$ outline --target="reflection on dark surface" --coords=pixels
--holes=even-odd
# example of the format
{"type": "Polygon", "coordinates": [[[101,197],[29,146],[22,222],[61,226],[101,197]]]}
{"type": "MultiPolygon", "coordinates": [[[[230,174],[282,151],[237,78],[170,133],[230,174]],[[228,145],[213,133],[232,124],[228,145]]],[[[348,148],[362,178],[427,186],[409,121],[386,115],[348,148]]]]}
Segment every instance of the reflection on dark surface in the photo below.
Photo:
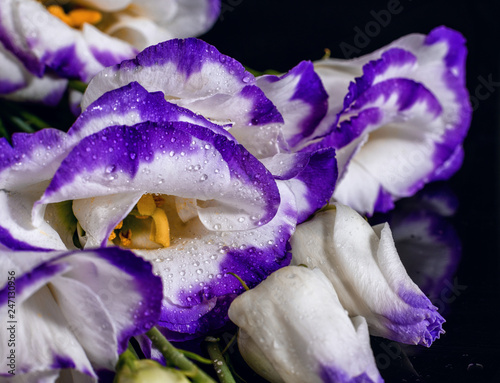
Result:
{"type": "Polygon", "coordinates": [[[458,207],[458,200],[446,183],[436,183],[430,185],[411,198],[400,200],[393,211],[383,215],[378,215],[369,220],[373,223],[389,222],[400,258],[411,278],[438,308],[440,313],[445,316],[447,307],[454,299],[459,289],[453,284],[454,278],[461,256],[461,242],[451,220],[458,207]]]}
{"type": "MultiPolygon", "coordinates": [[[[452,219],[458,208],[458,199],[447,183],[435,183],[427,186],[413,197],[397,201],[395,209],[385,214],[378,214],[370,219],[370,223],[374,224],[386,222],[390,224],[396,246],[402,262],[411,278],[430,299],[442,315],[446,318],[450,310],[450,306],[462,293],[466,287],[459,284],[456,275],[462,252],[461,241],[454,227],[452,219]]],[[[421,376],[412,363],[421,353],[430,351],[422,347],[406,345],[380,338],[372,338],[372,347],[378,367],[387,382],[407,381],[408,382],[427,381],[421,376]]],[[[436,340],[432,347],[438,347],[440,340],[436,340]]]]}

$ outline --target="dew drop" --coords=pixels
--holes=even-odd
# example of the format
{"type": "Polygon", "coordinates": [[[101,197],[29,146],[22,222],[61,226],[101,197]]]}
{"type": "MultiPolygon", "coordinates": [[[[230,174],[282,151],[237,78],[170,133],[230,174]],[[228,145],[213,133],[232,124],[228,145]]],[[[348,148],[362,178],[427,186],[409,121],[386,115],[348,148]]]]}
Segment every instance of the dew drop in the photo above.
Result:
{"type": "Polygon", "coordinates": [[[114,165],[110,165],[106,167],[105,172],[109,174],[113,172],[116,168],[116,166],[114,165]]]}

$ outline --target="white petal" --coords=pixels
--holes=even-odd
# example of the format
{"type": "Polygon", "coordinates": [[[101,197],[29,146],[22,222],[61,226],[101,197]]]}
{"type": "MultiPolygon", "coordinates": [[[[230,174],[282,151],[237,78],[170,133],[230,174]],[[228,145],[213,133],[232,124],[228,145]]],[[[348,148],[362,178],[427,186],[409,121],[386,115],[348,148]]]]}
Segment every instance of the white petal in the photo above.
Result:
{"type": "MultiPolygon", "coordinates": [[[[369,343],[366,321],[360,317],[350,319],[340,303],[331,283],[320,270],[294,266],[279,269],[255,288],[244,293],[232,303],[229,313],[231,320],[244,330],[238,339],[239,345],[245,343],[247,339],[242,336],[247,334],[267,359],[283,381],[292,383],[333,381],[334,377],[351,381],[364,378],[368,382],[377,382],[381,381],[369,343]]],[[[272,379],[273,383],[281,379],[272,379]]],[[[243,350],[249,347],[244,345],[243,350]]]]}
{"type": "MultiPolygon", "coordinates": [[[[65,368],[73,368],[97,378],[83,348],[75,337],[69,324],[64,317],[48,287],[43,287],[34,294],[16,307],[16,321],[15,325],[16,343],[16,372],[31,371],[31,372],[53,370],[65,368]]],[[[5,361],[11,348],[1,347],[0,354],[1,359],[5,361]]],[[[0,338],[3,344],[7,344],[7,331],[1,331],[0,338]]],[[[3,316],[3,321],[7,324],[7,318],[3,316]]]]}
{"type": "Polygon", "coordinates": [[[143,194],[142,192],[133,192],[129,193],[123,193],[87,198],[77,199],[73,201],[73,212],[79,223],[86,233],[86,241],[85,248],[94,248],[106,245],[108,237],[119,222],[123,220],[132,209],[143,194]]]}
{"type": "Polygon", "coordinates": [[[14,249],[41,249],[62,250],[67,248],[56,231],[46,221],[42,219],[37,227],[32,224],[31,211],[33,204],[43,192],[43,188],[31,191],[27,190],[24,193],[0,191],[0,225],[2,232],[0,236],[0,241],[3,246],[14,249]]]}

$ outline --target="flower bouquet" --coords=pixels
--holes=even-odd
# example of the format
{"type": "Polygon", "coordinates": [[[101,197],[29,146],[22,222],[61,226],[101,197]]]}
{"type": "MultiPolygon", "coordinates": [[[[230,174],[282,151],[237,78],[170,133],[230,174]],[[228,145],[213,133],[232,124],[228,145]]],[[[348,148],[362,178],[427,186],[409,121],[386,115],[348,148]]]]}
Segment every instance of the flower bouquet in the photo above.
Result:
{"type": "Polygon", "coordinates": [[[0,142],[0,272],[2,333],[0,380],[8,382],[103,381],[128,382],[245,382],[237,365],[243,363],[269,382],[383,382],[370,342],[370,335],[401,343],[428,347],[444,333],[444,318],[427,295],[410,277],[411,271],[399,247],[397,222],[374,223],[377,214],[391,211],[399,199],[413,196],[430,182],[449,179],[460,167],[464,156],[462,144],[470,124],[471,108],[465,84],[466,42],[459,32],[441,25],[425,34],[408,34],[369,54],[348,60],[329,58],[300,62],[286,72],[258,73],[203,40],[191,37],[205,32],[228,6],[215,1],[78,1],[55,4],[49,1],[7,0],[0,10],[1,103],[12,108],[1,112],[3,137],[0,142]],[[66,125],[49,126],[39,117],[55,106],[66,111],[66,125]],[[232,361],[236,342],[239,351],[232,361]]]}

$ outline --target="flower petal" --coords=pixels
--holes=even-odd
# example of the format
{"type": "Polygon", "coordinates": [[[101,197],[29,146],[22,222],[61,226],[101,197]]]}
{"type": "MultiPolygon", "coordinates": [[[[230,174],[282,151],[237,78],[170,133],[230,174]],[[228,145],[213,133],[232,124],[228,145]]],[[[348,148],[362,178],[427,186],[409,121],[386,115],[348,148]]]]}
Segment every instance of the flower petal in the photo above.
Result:
{"type": "Polygon", "coordinates": [[[62,161],[68,150],[68,144],[65,132],[55,129],[44,129],[32,134],[20,133],[16,133],[12,135],[12,147],[5,138],[0,138],[0,188],[13,191],[22,191],[27,187],[50,179],[54,174],[57,168],[62,161]]]}
{"type": "MultiPolygon", "coordinates": [[[[326,82],[327,92],[334,91],[329,84],[345,83],[348,74],[360,76],[349,87],[340,116],[340,125],[332,130],[329,139],[341,157],[353,158],[379,181],[386,202],[379,204],[379,208],[389,208],[396,199],[413,194],[428,182],[449,177],[459,168],[463,157],[461,145],[470,123],[471,109],[465,85],[465,50],[463,37],[454,31],[441,27],[434,30],[428,35],[409,35],[371,54],[355,60],[324,60],[319,62],[320,75],[326,82]],[[370,135],[363,147],[353,146],[347,149],[351,154],[342,153],[342,149],[354,139],[366,134],[370,135]]],[[[373,212],[373,205],[364,207],[363,212],[373,212]]],[[[339,186],[350,176],[345,175],[339,186]]],[[[378,196],[371,196],[373,201],[379,200],[378,196]]]]}
{"type": "Polygon", "coordinates": [[[175,16],[166,19],[160,15],[167,13],[165,11],[161,12],[157,12],[157,7],[162,5],[154,0],[140,1],[141,7],[147,12],[146,14],[157,22],[162,27],[168,30],[174,36],[182,38],[199,35],[206,32],[215,22],[219,16],[221,5],[219,0],[175,0],[175,16]]]}
{"type": "Polygon", "coordinates": [[[187,238],[171,247],[157,250],[135,250],[136,253],[153,262],[156,272],[163,277],[164,297],[163,311],[159,324],[164,327],[163,331],[171,340],[182,340],[194,338],[227,324],[227,311],[233,298],[244,290],[236,278],[228,273],[232,272],[239,276],[250,286],[256,285],[274,271],[290,262],[287,242],[295,227],[296,217],[293,194],[282,181],[278,181],[282,202],[274,219],[261,227],[249,231],[216,232],[207,230],[199,221],[191,222],[190,230],[194,235],[194,239],[187,238]]]}
{"type": "MultiPolygon", "coordinates": [[[[276,106],[283,117],[286,123],[284,130],[286,141],[292,148],[304,146],[306,140],[315,138],[319,135],[315,129],[326,114],[328,96],[318,76],[314,71],[313,63],[309,62],[303,61],[284,75],[280,77],[272,75],[261,76],[257,78],[257,85],[263,90],[266,95],[276,106]]],[[[245,142],[239,141],[245,145],[245,142]]]]}
{"type": "MultiPolygon", "coordinates": [[[[158,317],[162,295],[161,280],[153,275],[151,264],[145,261],[128,251],[116,248],[107,248],[98,250],[73,253],[71,261],[72,269],[64,276],[87,286],[90,292],[97,296],[103,308],[107,310],[117,338],[118,345],[117,354],[123,352],[127,347],[128,341],[131,336],[141,334],[150,329],[158,317]]],[[[81,306],[76,304],[76,297],[67,296],[67,305],[62,308],[67,313],[82,310],[81,306]]],[[[92,345],[92,342],[81,340],[82,344],[92,345]]],[[[81,336],[89,337],[88,333],[81,336]]],[[[91,324],[99,323],[94,320],[91,324]]],[[[110,332],[108,328],[105,332],[110,332]]]]}
{"type": "Polygon", "coordinates": [[[50,74],[47,74],[40,78],[27,73],[27,83],[25,87],[21,89],[2,95],[3,98],[14,101],[41,103],[50,106],[56,106],[62,98],[66,89],[68,81],[50,74]]]}
{"type": "Polygon", "coordinates": [[[261,159],[261,161],[273,175],[277,179],[284,181],[290,188],[295,196],[298,214],[298,223],[305,221],[309,216],[322,207],[330,200],[333,191],[337,180],[337,166],[335,156],[335,151],[331,148],[326,149],[321,149],[314,152],[288,153],[281,153],[269,158],[261,159]]]}
{"type": "MultiPolygon", "coordinates": [[[[148,17],[133,15],[126,11],[124,12],[115,13],[113,23],[105,30],[109,35],[119,39],[125,41],[140,51],[148,47],[163,41],[169,40],[175,37],[179,37],[172,34],[167,30],[161,27],[154,21],[148,17]]],[[[162,4],[168,4],[169,1],[156,2],[162,4]]],[[[116,60],[113,65],[117,63],[116,60]]]]}
{"type": "MultiPolygon", "coordinates": [[[[85,374],[95,379],[97,378],[83,348],[78,342],[68,325],[60,309],[47,286],[43,286],[30,297],[22,302],[16,302],[16,318],[17,322],[14,326],[16,333],[16,349],[20,351],[16,352],[15,374],[20,375],[26,373],[39,373],[46,371],[71,368],[85,374]],[[30,352],[34,349],[38,351],[36,353],[30,352]]],[[[4,360],[8,359],[9,348],[2,347],[0,355],[4,360]]],[[[2,331],[0,338],[7,345],[7,331],[2,331]]],[[[6,322],[6,313],[1,316],[6,322]]],[[[3,370],[2,375],[8,375],[3,370]]]]}
{"type": "Polygon", "coordinates": [[[113,65],[136,55],[138,51],[128,44],[119,39],[110,36],[100,31],[92,25],[85,23],[82,28],[82,37],[88,47],[88,49],[96,60],[102,65],[102,68],[113,65]]]}
{"type": "MultiPolygon", "coordinates": [[[[15,373],[18,375],[29,372],[37,374],[47,370],[56,370],[62,368],[74,368],[93,377],[96,377],[83,349],[76,340],[50,291],[46,284],[49,280],[62,273],[68,269],[68,265],[42,263],[37,267],[33,261],[36,256],[30,257],[31,253],[22,253],[2,252],[2,273],[5,277],[5,282],[2,282],[2,300],[0,308],[0,316],[7,322],[8,307],[7,292],[8,288],[7,279],[7,271],[14,272],[15,280],[14,285],[15,297],[16,306],[15,313],[16,322],[10,325],[16,333],[16,352],[15,373]],[[29,271],[29,265],[34,267],[31,273],[23,274],[23,270],[29,271]],[[21,256],[27,260],[28,265],[20,261],[21,256]],[[28,351],[34,348],[38,351],[34,354],[28,351]]],[[[0,349],[0,354],[4,359],[8,359],[9,348],[4,347],[0,349]]],[[[0,338],[3,343],[7,344],[8,331],[1,331],[0,338]]],[[[7,375],[7,371],[2,368],[1,375],[7,375]]]]}
{"type": "Polygon", "coordinates": [[[263,375],[272,382],[352,382],[356,381],[371,382],[382,382],[370,346],[366,320],[358,316],[351,319],[343,308],[331,283],[320,270],[294,266],[289,266],[276,271],[257,287],[244,293],[232,303],[229,313],[231,320],[241,328],[237,344],[244,357],[257,372],[261,372],[260,366],[253,366],[252,353],[258,353],[269,361],[271,370],[269,375],[263,375]]]}
{"type": "Polygon", "coordinates": [[[357,211],[364,212],[370,215],[375,211],[387,211],[393,208],[394,204],[391,196],[384,198],[387,196],[381,188],[380,183],[353,158],[346,170],[345,176],[337,185],[334,191],[334,195],[333,199],[340,201],[351,207],[357,211]]]}
{"type": "Polygon", "coordinates": [[[165,122],[184,121],[208,128],[219,134],[223,135],[230,140],[234,138],[221,126],[210,122],[202,116],[191,111],[166,101],[163,94],[159,92],[150,93],[135,81],[125,86],[105,93],[85,109],[67,133],[76,141],[113,125],[127,125],[131,126],[141,122],[165,122]]]}
{"type": "Polygon", "coordinates": [[[409,278],[400,260],[388,224],[380,225],[373,228],[358,214],[349,207],[336,203],[334,209],[319,213],[314,219],[299,226],[291,241],[294,264],[304,264],[322,269],[332,282],[345,309],[352,315],[363,315],[367,320],[371,334],[410,344],[420,344],[428,346],[443,332],[441,326],[444,320],[429,300],[409,278]]]}
{"type": "Polygon", "coordinates": [[[133,3],[133,0],[82,0],[85,4],[97,9],[108,12],[115,12],[124,9],[133,3]]]}
{"type": "MultiPolygon", "coordinates": [[[[31,211],[33,204],[40,196],[43,192],[43,185],[37,189],[31,190],[28,189],[23,192],[12,192],[0,191],[0,241],[1,245],[10,249],[25,250],[62,250],[67,248],[57,231],[48,223],[42,219],[38,227],[33,226],[31,216],[31,211]]],[[[43,216],[44,211],[39,212],[43,216]]]]}
{"type": "Polygon", "coordinates": [[[88,198],[83,198],[74,200],[72,205],[74,214],[82,228],[85,228],[85,241],[84,248],[94,248],[106,245],[110,234],[120,221],[124,219],[136,204],[144,193],[140,191],[135,192],[115,194],[88,198]]]}
{"type": "MultiPolygon", "coordinates": [[[[20,0],[6,0],[3,5],[0,15],[2,27],[0,27],[0,40],[8,50],[12,52],[26,67],[32,74],[41,77],[49,67],[59,76],[67,78],[76,78],[87,82],[105,66],[99,61],[103,59],[101,45],[97,45],[95,38],[96,31],[89,27],[83,32],[72,28],[48,12],[44,5],[36,1],[20,0]]],[[[115,39],[107,37],[102,37],[111,46],[106,50],[117,58],[118,50],[127,49],[120,57],[130,57],[135,53],[134,49],[115,39]]]]}
{"type": "Polygon", "coordinates": [[[162,91],[169,101],[203,115],[213,121],[224,123],[234,123],[236,127],[262,126],[274,123],[282,123],[283,119],[273,104],[255,84],[255,79],[239,62],[222,54],[214,47],[200,40],[199,39],[170,40],[148,48],[138,54],[136,59],[125,61],[118,65],[105,69],[92,80],[84,95],[82,105],[83,109],[104,93],[136,81],[149,91],[162,91]]]}
{"type": "Polygon", "coordinates": [[[279,201],[279,193],[270,173],[242,147],[208,130],[185,123],[175,123],[167,125],[156,125],[151,122],[130,127],[111,127],[82,140],[64,160],[41,199],[36,203],[35,212],[44,204],[83,198],[87,198],[134,191],[174,195],[207,201],[203,207],[198,207],[201,220],[210,230],[243,230],[265,224],[275,215],[279,201]]]}
{"type": "MultiPolygon", "coordinates": [[[[96,379],[94,368],[113,369],[121,352],[126,348],[130,337],[148,330],[158,317],[161,299],[161,281],[151,273],[151,265],[128,251],[114,248],[93,251],[61,252],[42,253],[38,252],[1,252],[3,274],[7,276],[7,271],[15,274],[16,314],[16,346],[19,351],[16,355],[16,374],[26,378],[34,374],[51,376],[50,371],[57,373],[61,369],[73,369],[96,379]],[[33,354],[27,352],[34,348],[38,351],[33,354]]],[[[0,301],[0,313],[2,317],[7,316],[8,300],[0,301]]],[[[6,280],[0,295],[6,298],[8,286],[6,280]]],[[[7,353],[8,349],[2,348],[0,355],[7,353]]],[[[7,334],[2,331],[0,340],[7,334]]]]}
{"type": "Polygon", "coordinates": [[[7,94],[15,91],[27,86],[28,80],[30,74],[25,70],[23,65],[10,51],[6,50],[0,41],[0,66],[3,70],[0,73],[0,94],[7,94]]]}

